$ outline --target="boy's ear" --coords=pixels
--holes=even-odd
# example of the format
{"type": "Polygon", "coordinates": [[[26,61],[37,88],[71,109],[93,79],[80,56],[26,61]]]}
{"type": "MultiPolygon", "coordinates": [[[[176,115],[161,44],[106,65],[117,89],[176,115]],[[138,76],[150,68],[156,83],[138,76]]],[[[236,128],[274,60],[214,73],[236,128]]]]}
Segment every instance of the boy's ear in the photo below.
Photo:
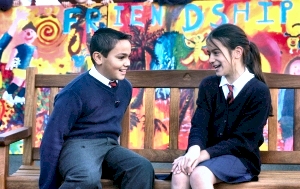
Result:
{"type": "Polygon", "coordinates": [[[103,60],[102,54],[98,52],[95,51],[92,55],[92,57],[97,65],[101,65],[103,60]]]}

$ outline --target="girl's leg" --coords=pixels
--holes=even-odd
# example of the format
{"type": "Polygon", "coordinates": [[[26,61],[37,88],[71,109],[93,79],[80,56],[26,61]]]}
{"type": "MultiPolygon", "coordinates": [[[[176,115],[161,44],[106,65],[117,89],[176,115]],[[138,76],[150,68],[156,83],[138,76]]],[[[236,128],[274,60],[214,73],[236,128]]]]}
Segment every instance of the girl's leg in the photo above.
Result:
{"type": "Polygon", "coordinates": [[[187,175],[183,173],[178,173],[180,174],[172,174],[171,187],[173,189],[190,189],[190,176],[187,175]]]}
{"type": "Polygon", "coordinates": [[[205,166],[197,166],[191,174],[190,179],[190,184],[192,188],[193,189],[212,189],[214,188],[213,185],[219,182],[222,182],[205,166]]]}

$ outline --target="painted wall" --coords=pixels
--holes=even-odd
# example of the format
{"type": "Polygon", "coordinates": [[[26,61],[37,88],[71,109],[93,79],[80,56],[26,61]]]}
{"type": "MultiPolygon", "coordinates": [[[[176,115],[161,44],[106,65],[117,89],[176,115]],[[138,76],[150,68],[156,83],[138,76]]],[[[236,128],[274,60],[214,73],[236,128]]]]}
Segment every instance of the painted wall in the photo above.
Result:
{"type": "MultiPolygon", "coordinates": [[[[170,6],[146,5],[142,3],[118,3],[105,6],[98,4],[88,7],[78,6],[66,9],[59,5],[26,7],[16,7],[7,12],[0,12],[1,58],[1,86],[0,114],[1,124],[0,131],[3,132],[23,126],[23,116],[24,106],[21,92],[27,89],[24,80],[24,69],[28,66],[37,66],[40,73],[67,73],[76,72],[81,73],[86,71],[92,66],[88,48],[90,38],[95,30],[100,27],[111,27],[132,34],[133,38],[133,46],[130,70],[203,69],[210,69],[210,65],[207,63],[208,57],[205,51],[205,37],[216,26],[223,23],[233,23],[243,28],[252,42],[256,43],[260,50],[263,64],[263,71],[277,73],[300,74],[300,44],[299,40],[300,32],[300,16],[297,12],[300,8],[300,2],[284,0],[276,1],[238,1],[228,0],[210,1],[196,1],[183,6],[170,6]],[[26,57],[27,64],[16,56],[15,48],[24,43],[29,44],[33,52],[30,58],[26,57]],[[34,30],[30,43],[23,26],[29,30],[34,30]],[[13,91],[12,98],[7,97],[9,92],[13,91]],[[11,41],[7,36],[8,32],[12,37],[11,41]],[[8,67],[13,69],[4,69],[8,67]]],[[[293,90],[284,90],[279,91],[278,126],[278,150],[291,150],[291,140],[293,121],[293,90]]],[[[155,147],[165,149],[168,145],[168,124],[169,89],[156,89],[155,121],[155,147]]],[[[143,89],[134,89],[131,107],[131,136],[130,143],[132,148],[143,148],[143,89]]],[[[185,149],[190,127],[190,120],[193,114],[193,96],[188,89],[182,91],[182,95],[180,103],[180,148],[185,149]]],[[[38,127],[35,146],[39,146],[48,118],[49,103],[47,99],[48,89],[42,89],[39,94],[37,119],[38,127]]],[[[22,140],[11,146],[11,153],[22,153],[22,140]]],[[[261,149],[267,151],[267,125],[264,132],[265,142],[261,149]]]]}

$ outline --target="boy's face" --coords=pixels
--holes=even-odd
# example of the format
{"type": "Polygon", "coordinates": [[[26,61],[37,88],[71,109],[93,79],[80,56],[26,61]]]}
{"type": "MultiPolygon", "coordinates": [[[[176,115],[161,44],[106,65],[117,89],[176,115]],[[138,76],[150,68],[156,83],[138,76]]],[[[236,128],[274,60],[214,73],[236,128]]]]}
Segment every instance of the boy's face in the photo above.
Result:
{"type": "Polygon", "coordinates": [[[120,40],[112,50],[111,50],[106,58],[101,54],[99,52],[95,52],[93,53],[93,57],[96,63],[96,68],[100,74],[111,80],[121,80],[125,78],[126,72],[130,66],[130,62],[131,46],[130,42],[127,40],[120,40]]]}

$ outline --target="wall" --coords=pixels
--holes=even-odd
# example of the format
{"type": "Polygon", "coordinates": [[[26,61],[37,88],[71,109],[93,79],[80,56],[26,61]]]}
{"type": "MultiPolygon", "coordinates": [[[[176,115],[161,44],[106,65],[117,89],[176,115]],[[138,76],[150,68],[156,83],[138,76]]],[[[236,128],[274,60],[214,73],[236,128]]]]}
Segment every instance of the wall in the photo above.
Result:
{"type": "MultiPolygon", "coordinates": [[[[0,102],[0,116],[1,122],[0,131],[5,132],[12,129],[23,126],[24,101],[23,97],[26,90],[26,84],[24,80],[24,69],[29,66],[37,66],[40,73],[60,73],[64,74],[76,72],[81,73],[87,71],[92,65],[88,49],[89,41],[94,31],[100,27],[111,27],[132,34],[134,45],[132,51],[131,65],[130,69],[134,70],[201,69],[210,69],[208,62],[208,57],[205,51],[205,37],[216,26],[223,23],[233,23],[243,28],[246,32],[250,41],[256,43],[260,50],[262,59],[262,68],[264,72],[299,74],[300,66],[299,47],[300,25],[299,18],[300,2],[283,0],[279,1],[228,1],[195,1],[187,5],[167,6],[160,6],[156,4],[130,3],[118,3],[107,6],[96,4],[90,7],[80,6],[64,8],[55,1],[49,6],[26,6],[16,7],[6,12],[0,12],[1,58],[0,94],[2,98],[0,102]],[[16,58],[15,47],[28,42],[33,53],[26,60],[16,58]],[[26,38],[24,26],[35,31],[26,38]],[[5,38],[5,33],[10,33],[13,39],[5,38]],[[4,69],[11,66],[11,70],[4,69]]],[[[168,148],[168,117],[169,89],[157,89],[156,93],[155,142],[155,148],[168,148]]],[[[279,105],[278,118],[282,120],[278,125],[278,150],[291,150],[288,139],[288,134],[282,134],[281,130],[288,131],[293,123],[293,92],[289,90],[280,90],[279,95],[279,105]]],[[[134,118],[131,123],[131,148],[143,148],[143,91],[135,88],[131,106],[131,112],[134,118]]],[[[180,104],[180,148],[185,149],[190,126],[190,120],[193,113],[193,97],[189,90],[182,90],[182,96],[180,104]]],[[[42,89],[39,94],[37,119],[38,127],[35,146],[39,146],[48,118],[49,103],[47,97],[49,93],[48,89],[42,89]]],[[[11,146],[11,153],[15,154],[22,153],[22,140],[11,146]]],[[[267,151],[267,125],[264,132],[265,142],[261,149],[267,151]]],[[[44,1],[36,1],[38,5],[44,1]]]]}

